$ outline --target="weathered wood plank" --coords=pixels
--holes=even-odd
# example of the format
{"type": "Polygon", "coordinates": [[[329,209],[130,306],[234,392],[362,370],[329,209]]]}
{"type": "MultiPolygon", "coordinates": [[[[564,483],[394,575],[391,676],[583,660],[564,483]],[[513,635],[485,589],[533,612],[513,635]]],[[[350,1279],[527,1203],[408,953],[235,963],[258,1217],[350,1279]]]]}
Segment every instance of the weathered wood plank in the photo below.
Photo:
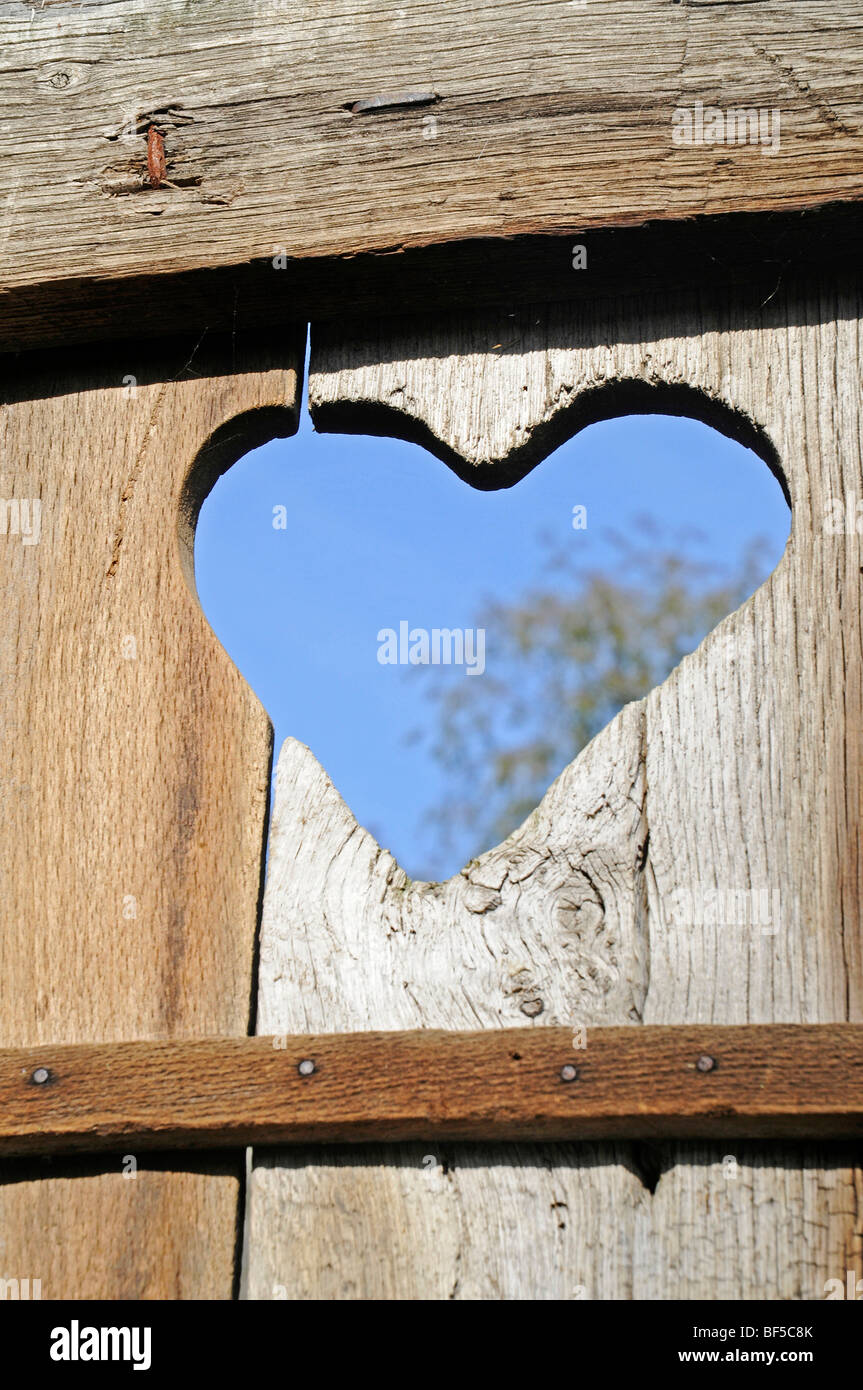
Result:
{"type": "Polygon", "coordinates": [[[6,1156],[136,1149],[224,1147],[253,1144],[437,1140],[573,1140],[663,1138],[853,1138],[863,1135],[863,1025],[592,1028],[575,1056],[571,1029],[555,1028],[444,1032],[440,1030],[169,1041],[0,1050],[0,1154],[6,1156]]]}
{"type": "Polygon", "coordinates": [[[629,1231],[646,1194],[624,1146],[516,1145],[502,1152],[490,1169],[488,1147],[415,1144],[328,1150],[316,1147],[256,1153],[245,1296],[255,1299],[429,1299],[609,1298],[632,1286],[632,1254],[629,1231]],[[610,1212],[624,1214],[619,1232],[610,1231],[610,1212]],[[298,1195],[289,1217],[285,1203],[290,1191],[298,1195]]]}
{"type": "MultiPolygon", "coordinates": [[[[283,746],[278,768],[260,954],[258,1030],[263,1032],[414,1028],[511,1027],[539,1016],[553,1026],[625,1023],[639,1019],[648,982],[641,867],[636,847],[643,842],[642,714],[632,706],[558,779],[528,822],[506,842],[444,885],[413,883],[368,833],[360,828],[310,751],[291,739],[283,746]]],[[[589,1269],[606,1297],[631,1281],[632,1258],[625,1248],[606,1248],[597,1214],[608,1204],[634,1212],[642,1197],[642,1184],[628,1154],[609,1144],[570,1151],[562,1161],[556,1146],[521,1145],[516,1154],[484,1143],[471,1150],[437,1144],[420,1150],[399,1144],[345,1157],[315,1147],[255,1158],[248,1190],[244,1291],[251,1298],[271,1298],[276,1287],[297,1298],[575,1296],[589,1269]]]]}
{"type": "Polygon", "coordinates": [[[851,1271],[856,1288],[863,1272],[859,1214],[863,1206],[863,1174],[858,1143],[846,1146],[783,1146],[734,1143],[730,1145],[661,1145],[652,1153],[655,1189],[635,1214],[636,1237],[633,1242],[632,1297],[642,1300],[824,1300],[830,1292],[829,1280],[836,1280],[844,1290],[851,1271]]]}
{"type": "MultiPolygon", "coordinates": [[[[482,0],[467,11],[453,0],[405,0],[396,10],[361,0],[274,4],[270,0],[113,0],[106,4],[0,4],[0,282],[3,298],[3,346],[14,347],[121,329],[123,314],[135,313],[143,331],[166,332],[184,318],[220,326],[236,307],[220,272],[238,272],[229,288],[258,314],[277,296],[280,314],[299,315],[298,286],[317,318],[336,264],[377,261],[378,309],[386,305],[393,262],[420,249],[535,236],[551,238],[735,212],[788,213],[863,196],[863,0],[772,0],[707,6],[658,0],[482,0]],[[673,112],[699,103],[728,111],[753,109],[770,113],[767,144],[737,143],[738,122],[724,143],[674,144],[673,112]],[[152,188],[146,168],[147,129],[154,122],[164,132],[168,182],[152,188]],[[424,92],[437,100],[354,111],[358,102],[424,92]],[[780,149],[773,151],[773,111],[778,111],[780,149]],[[281,249],[286,268],[271,265],[281,249]]],[[[578,278],[563,242],[541,270],[547,298],[573,292],[578,278]]],[[[735,239],[729,260],[741,254],[746,234],[735,239]]]]}
{"type": "MultiPolygon", "coordinates": [[[[198,502],[221,470],[264,435],[294,430],[303,334],[290,330],[281,349],[204,341],[92,363],[24,370],[5,382],[0,420],[5,521],[0,656],[0,836],[4,847],[0,921],[0,1040],[7,1047],[168,1036],[194,1033],[244,1034],[248,1026],[271,742],[268,718],[215,637],[198,603],[191,574],[191,532],[198,502]]],[[[5,1271],[42,1277],[45,1297],[135,1296],[144,1282],[152,1296],[229,1296],[233,1272],[238,1168],[184,1175],[140,1169],[135,1183],[124,1182],[118,1162],[74,1175],[57,1191],[44,1171],[0,1175],[0,1233],[5,1271]],[[205,1254],[192,1270],[186,1257],[192,1249],[205,1254]],[[162,1253],[150,1269],[151,1237],[162,1253]]]]}
{"type": "MultiPolygon", "coordinates": [[[[512,1023],[511,984],[525,981],[519,999],[544,1003],[531,1024],[833,1022],[863,1019],[859,741],[863,715],[859,536],[826,533],[832,498],[859,497],[861,444],[861,301],[831,284],[805,295],[782,288],[766,303],[751,293],[631,299],[493,313],[312,328],[311,401],[316,427],[381,431],[418,439],[479,487],[512,483],[566,437],[590,421],[633,410],[693,414],[753,445],[784,480],[792,506],[792,534],[782,560],[767,582],[646,700],[627,708],[566,770],[518,832],[445,885],[413,884],[319,785],[325,775],[290,742],[281,757],[263,927],[259,1028],[305,1027],[319,1005],[308,982],[317,981],[331,1028],[405,1026],[405,1011],[432,1028],[512,1023]],[[715,893],[743,895],[750,908],[726,921],[707,906],[715,893]],[[531,891],[514,911],[501,884],[517,883],[527,854],[531,891]],[[465,899],[474,881],[487,889],[472,913],[465,899]],[[303,884],[314,890],[300,912],[303,884]]],[[[457,1144],[445,1150],[447,1199],[435,1205],[423,1171],[392,1152],[398,1174],[382,1178],[389,1150],[351,1169],[340,1259],[312,1231],[296,1275],[286,1259],[291,1225],[308,1204],[318,1216],[346,1190],[345,1168],[320,1149],[267,1157],[252,1173],[246,1291],[267,1298],[276,1283],[305,1296],[413,1296],[424,1270],[427,1295],[545,1297],[567,1284],[557,1273],[563,1239],[568,1275],[595,1297],[702,1297],[709,1286],[733,1297],[822,1297],[824,1280],[863,1266],[858,1222],[861,1173],[846,1154],[800,1160],[780,1145],[719,1148],[669,1144],[649,1153],[638,1146],[597,1146],[589,1163],[576,1152],[525,1145],[517,1159],[490,1145],[467,1161],[457,1144]],[[590,1223],[561,1237],[548,1217],[550,1174],[558,1200],[580,1215],[588,1199],[599,1201],[619,1248],[616,1263],[598,1254],[590,1223]],[[738,1185],[719,1201],[715,1185],[733,1159],[738,1185]],[[513,1255],[513,1232],[530,1245],[530,1260],[513,1255]],[[468,1286],[458,1283],[459,1261],[475,1271],[468,1286]],[[379,1228],[367,1251],[352,1242],[379,1228]]]]}
{"type": "Polygon", "coordinates": [[[585,752],[579,788],[572,767],[561,775],[530,820],[505,843],[444,884],[415,883],[356,821],[311,752],[293,739],[286,742],[279,760],[262,928],[258,1032],[357,1031],[376,1028],[515,1026],[540,1013],[548,1024],[629,1022],[640,1019],[649,976],[642,910],[644,885],[635,846],[642,843],[644,787],[641,769],[641,711],[634,705],[585,752]],[[590,969],[576,962],[583,942],[591,947],[590,969]],[[573,959],[572,971],[560,970],[560,959],[573,959]],[[540,915],[544,931],[533,928],[540,915]],[[461,963],[454,974],[451,956],[461,963]]]}
{"type": "Polygon", "coordinates": [[[348,305],[353,316],[390,314],[397,303],[401,313],[532,304],[618,294],[623,284],[631,294],[748,287],[759,304],[771,298],[779,285],[806,287],[826,264],[854,285],[859,279],[859,247],[863,238],[863,204],[846,203],[801,213],[744,213],[591,232],[587,238],[589,276],[572,272],[574,236],[521,236],[510,239],[482,238],[354,257],[329,256],[294,262],[274,277],[270,259],[234,268],[192,270],[168,275],[146,274],[96,282],[50,282],[6,295],[0,320],[0,372],[16,371],[19,350],[104,340],[122,345],[134,322],[137,340],[187,332],[195,342],[203,331],[247,334],[277,331],[287,320],[342,319],[348,305]]]}

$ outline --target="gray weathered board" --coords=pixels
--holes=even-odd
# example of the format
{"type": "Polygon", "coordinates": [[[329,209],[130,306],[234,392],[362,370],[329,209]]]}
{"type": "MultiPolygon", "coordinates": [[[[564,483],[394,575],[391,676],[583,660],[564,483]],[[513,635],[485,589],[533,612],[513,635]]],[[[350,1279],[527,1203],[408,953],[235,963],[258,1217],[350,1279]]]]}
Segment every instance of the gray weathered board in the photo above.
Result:
{"type": "MultiPolygon", "coordinates": [[[[633,410],[692,414],[744,439],[785,479],[794,518],[787,548],[772,576],[646,699],[628,707],[567,767],[519,830],[445,884],[414,883],[356,822],[310,751],[289,739],[280,756],[261,944],[258,1032],[571,1025],[614,1024],[854,1021],[863,1018],[860,912],[863,705],[860,601],[863,537],[825,533],[833,499],[861,496],[861,303],[859,293],[827,285],[807,297],[782,289],[766,304],[742,297],[627,300],[453,319],[349,325],[313,330],[310,403],[318,428],[369,429],[420,439],[481,487],[512,481],[587,421],[633,410]],[[702,899],[711,890],[768,890],[771,910],[766,926],[679,919],[675,889],[702,899]]],[[[434,1147],[421,1144],[333,1153],[318,1149],[255,1155],[249,1186],[245,1292],[250,1298],[823,1298],[826,1281],[861,1275],[863,1176],[848,1151],[769,1145],[434,1147]]]]}
{"type": "MultiPolygon", "coordinates": [[[[390,5],[353,0],[0,0],[0,348],[135,333],[250,324],[275,306],[277,317],[344,313],[344,303],[328,294],[334,271],[359,258],[364,270],[352,283],[358,295],[378,261],[379,294],[387,295],[386,272],[418,249],[540,235],[544,238],[735,212],[788,213],[863,196],[863,0],[473,0],[406,0],[390,5]],[[766,114],[769,142],[710,143],[674,145],[672,113],[700,102],[727,111],[753,109],[766,114]],[[168,182],[152,188],[147,177],[146,137],[152,122],[164,132],[168,182]]],[[[549,298],[583,287],[556,246],[543,275],[549,298]]]]}

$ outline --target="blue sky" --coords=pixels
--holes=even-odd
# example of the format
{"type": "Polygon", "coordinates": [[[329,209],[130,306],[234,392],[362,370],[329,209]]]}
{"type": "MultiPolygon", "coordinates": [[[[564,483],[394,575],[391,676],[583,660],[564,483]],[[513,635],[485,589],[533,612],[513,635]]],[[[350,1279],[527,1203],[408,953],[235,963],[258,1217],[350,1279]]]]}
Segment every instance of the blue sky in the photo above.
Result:
{"type": "MultiPolygon", "coordinates": [[[[268,711],[274,725],[276,754],[289,734],[310,746],[357,817],[413,876],[448,876],[478,849],[465,839],[445,863],[434,859],[423,814],[446,792],[441,773],[422,744],[408,741],[408,734],[434,717],[426,695],[430,668],[379,665],[378,631],[408,619],[412,627],[472,628],[485,599],[515,597],[543,577],[546,535],[558,546],[579,547],[591,564],[613,561],[603,530],[627,531],[639,515],[650,515],[670,531],[692,527],[705,537],[697,555],[733,563],[749,540],[764,536],[774,565],[786,543],[791,517],[775,480],[758,457],[695,421],[661,416],[625,417],[591,426],[555,452],[514,488],[492,493],[474,491],[425,450],[396,440],[315,434],[305,413],[298,434],[252,451],[219,480],[202,509],[196,537],[196,578],[201,603],[215,632],[268,711]],[[587,507],[587,531],[572,530],[572,510],[577,503],[587,507]],[[286,507],[286,529],[274,529],[274,507],[286,507]]],[[[452,679],[472,679],[461,670],[452,679]]]]}

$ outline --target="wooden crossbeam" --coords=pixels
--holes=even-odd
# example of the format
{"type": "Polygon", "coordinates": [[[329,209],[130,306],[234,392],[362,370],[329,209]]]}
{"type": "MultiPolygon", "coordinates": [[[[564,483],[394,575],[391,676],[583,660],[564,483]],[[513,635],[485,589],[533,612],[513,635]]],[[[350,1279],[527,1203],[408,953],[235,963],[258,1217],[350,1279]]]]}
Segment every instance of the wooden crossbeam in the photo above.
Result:
{"type": "MultiPolygon", "coordinates": [[[[593,240],[595,232],[742,213],[786,216],[863,198],[863,0],[763,0],[709,5],[699,0],[475,0],[468,11],[456,0],[405,0],[399,5],[272,4],[272,0],[111,0],[0,7],[0,286],[3,302],[0,342],[6,350],[125,333],[197,331],[326,313],[342,316],[350,292],[353,312],[390,312],[404,292],[438,306],[441,293],[506,293],[528,273],[533,292],[552,298],[599,290],[615,248],[593,240]],[[588,241],[588,269],[573,271],[572,240],[588,241]],[[516,256],[498,260],[497,249],[515,240],[516,256]],[[551,246],[520,245],[523,238],[551,239],[551,246]]],[[[750,238],[744,227],[717,239],[716,255],[735,274],[750,238]]],[[[656,258],[679,269],[678,241],[659,238],[656,258]]],[[[637,272],[644,252],[627,240],[622,263],[637,272]]],[[[774,283],[785,259],[773,249],[774,283]]]]}
{"type": "Polygon", "coordinates": [[[434,1137],[449,1140],[579,1140],[669,1138],[847,1138],[863,1136],[863,1024],[591,1028],[580,1034],[560,1027],[473,1032],[430,1031],[186,1040],[0,1050],[0,1155],[194,1148],[406,1140],[434,1137]]]}

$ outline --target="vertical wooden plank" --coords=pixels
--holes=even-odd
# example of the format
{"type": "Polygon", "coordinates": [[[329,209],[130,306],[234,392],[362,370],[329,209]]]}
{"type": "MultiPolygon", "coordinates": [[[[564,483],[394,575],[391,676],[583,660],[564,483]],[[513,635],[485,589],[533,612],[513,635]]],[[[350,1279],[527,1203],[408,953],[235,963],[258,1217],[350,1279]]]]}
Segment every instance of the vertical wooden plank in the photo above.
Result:
{"type": "MultiPolygon", "coordinates": [[[[833,499],[860,496],[860,296],[828,285],[820,291],[781,290],[765,305],[738,295],[629,300],[320,332],[313,343],[311,398],[317,427],[389,433],[419,440],[480,487],[513,482],[566,437],[594,419],[637,411],[693,414],[752,445],[784,478],[793,508],[792,536],[775,573],[645,700],[624,710],[569,767],[519,832],[477,863],[501,869],[471,913],[465,902],[476,866],[442,886],[412,884],[345,812],[314,815],[330,794],[291,744],[282,754],[263,928],[259,1028],[288,1028],[317,1008],[308,981],[324,992],[330,1027],[355,1028],[360,993],[368,1026],[407,1026],[398,986],[416,1000],[422,1023],[453,1027],[452,998],[468,995],[473,1015],[494,1027],[507,1011],[502,977],[473,975],[491,936],[494,958],[532,956],[535,941],[546,944],[549,1008],[524,1023],[857,1021],[863,1004],[858,883],[861,874],[859,741],[863,718],[859,535],[826,533],[833,499]],[[499,883],[516,879],[525,846],[544,867],[563,848],[574,880],[583,874],[607,900],[592,865],[609,860],[636,907],[614,917],[613,952],[586,893],[570,940],[555,934],[561,884],[532,869],[536,892],[509,913],[499,883]],[[579,981],[611,973],[586,1019],[579,981]],[[714,902],[743,902],[740,920],[714,902]]],[[[569,1281],[592,1297],[823,1297],[825,1280],[861,1270],[860,1170],[848,1156],[765,1144],[726,1154],[710,1146],[629,1147],[545,1156],[571,1212],[598,1202],[619,1258],[612,1264],[591,1244],[589,1219],[577,1217],[585,1238],[570,1254],[569,1281]]],[[[250,1190],[248,1294],[266,1298],[274,1282],[306,1296],[417,1291],[424,1270],[426,1294],[543,1297],[563,1287],[545,1187],[528,1175],[538,1160],[487,1151],[472,1196],[420,1218],[415,1204],[433,1200],[419,1173],[408,1186],[397,1154],[351,1161],[347,1208],[324,1227],[329,1242],[341,1220],[342,1259],[311,1240],[295,1277],[285,1254],[300,1210],[339,1210],[345,1171],[321,1151],[257,1162],[250,1190]],[[455,1287],[453,1253],[467,1250],[487,1281],[455,1287]],[[353,1243],[359,1229],[388,1270],[382,1275],[353,1243]],[[531,1245],[529,1262],[501,1234],[515,1230],[531,1245]]],[[[456,1174],[474,1162],[465,1149],[446,1160],[456,1174]]]]}
{"type": "Polygon", "coordinates": [[[414,1144],[331,1151],[313,1147],[256,1156],[249,1202],[249,1239],[245,1296],[254,1299],[381,1299],[394,1300],[601,1299],[632,1296],[634,1216],[648,1199],[624,1145],[567,1145],[451,1146],[414,1144]]]}
{"type": "MultiPolygon", "coordinates": [[[[303,334],[291,329],[282,347],[248,351],[239,343],[186,342],[148,359],[120,349],[101,362],[41,364],[6,380],[0,421],[4,497],[41,512],[39,533],[2,535],[4,591],[0,648],[0,832],[3,842],[0,1035],[6,1045],[247,1032],[271,741],[268,717],[214,636],[194,594],[190,550],[197,505],[219,473],[255,442],[294,431],[303,334]]],[[[143,1164],[135,1179],[125,1178],[122,1164],[68,1166],[54,1182],[49,1169],[0,1169],[0,1259],[4,1274],[42,1279],[43,1297],[230,1297],[232,1286],[241,1159],[229,1163],[173,1160],[169,1168],[143,1164]]]]}
{"type": "Polygon", "coordinates": [[[724,1299],[821,1300],[830,1292],[828,1281],[835,1279],[846,1289],[848,1270],[853,1271],[855,1282],[861,1277],[861,1238],[859,1214],[863,1203],[863,1182],[859,1146],[780,1145],[739,1143],[720,1148],[716,1145],[680,1144],[658,1149],[654,1156],[659,1178],[652,1197],[637,1213],[632,1297],[642,1300],[696,1299],[710,1302],[724,1299]]]}
{"type": "MultiPolygon", "coordinates": [[[[863,725],[861,606],[863,540],[856,530],[856,499],[860,496],[863,432],[860,298],[824,290],[806,297],[788,296],[757,328],[736,319],[722,339],[722,397],[763,425],[785,470],[792,502],[792,536],[772,578],[648,698],[647,780],[651,788],[651,984],[644,1022],[858,1022],[863,1014],[863,932],[861,928],[861,729],[863,725]],[[758,922],[728,920],[708,902],[710,889],[758,889],[758,903],[770,905],[758,922]],[[696,912],[673,894],[685,887],[696,912]],[[834,534],[838,501],[841,530],[834,534]]],[[[863,1275],[863,1232],[859,1219],[862,1172],[845,1154],[799,1154],[777,1145],[753,1151],[732,1145],[692,1157],[689,1146],[671,1147],[664,1155],[647,1236],[639,1245],[638,1288],[647,1277],[657,1296],[822,1298],[828,1280],[863,1275]]]]}
{"type": "MultiPolygon", "coordinates": [[[[555,784],[522,829],[442,886],[413,882],[357,823],[309,750],[289,739],[279,761],[261,953],[258,1030],[263,1033],[384,1028],[511,1026],[537,1021],[573,1026],[638,1018],[646,987],[641,878],[637,854],[644,792],[640,769],[641,711],[634,705],[555,784]]],[[[346,1298],[445,1298],[516,1297],[519,1289],[539,1297],[611,1296],[631,1270],[631,1252],[602,1243],[602,1202],[612,1193],[616,1207],[631,1209],[641,1201],[641,1183],[615,1145],[592,1146],[586,1155],[551,1145],[383,1146],[339,1156],[313,1147],[259,1160],[251,1170],[246,1286],[249,1297],[346,1298]]]]}

